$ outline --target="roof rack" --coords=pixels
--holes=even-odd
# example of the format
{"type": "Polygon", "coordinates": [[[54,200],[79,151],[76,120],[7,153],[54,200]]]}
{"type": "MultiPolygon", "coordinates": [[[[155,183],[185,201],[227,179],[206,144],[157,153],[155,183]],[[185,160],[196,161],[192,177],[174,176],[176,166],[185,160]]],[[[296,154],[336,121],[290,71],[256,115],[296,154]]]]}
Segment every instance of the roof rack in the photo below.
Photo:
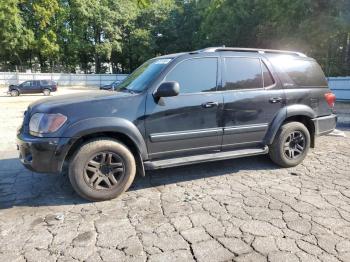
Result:
{"type": "Polygon", "coordinates": [[[263,54],[266,53],[285,54],[298,56],[302,57],[306,57],[308,56],[300,52],[288,51],[280,50],[266,49],[250,48],[230,47],[210,47],[203,49],[197,51],[200,52],[214,52],[225,51],[244,52],[255,52],[263,54]]]}

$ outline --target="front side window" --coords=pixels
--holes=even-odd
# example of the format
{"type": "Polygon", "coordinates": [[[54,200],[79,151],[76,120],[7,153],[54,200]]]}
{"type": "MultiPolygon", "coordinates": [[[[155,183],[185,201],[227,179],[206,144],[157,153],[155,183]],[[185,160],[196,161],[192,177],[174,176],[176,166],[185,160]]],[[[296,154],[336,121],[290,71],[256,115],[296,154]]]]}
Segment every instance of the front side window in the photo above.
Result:
{"type": "Polygon", "coordinates": [[[223,71],[225,82],[223,86],[223,90],[253,89],[259,88],[263,88],[263,83],[261,67],[260,59],[256,58],[229,57],[224,58],[224,69],[223,71]]]}
{"type": "Polygon", "coordinates": [[[179,83],[180,87],[180,93],[192,93],[205,92],[216,91],[217,81],[217,75],[218,59],[215,57],[208,57],[204,58],[195,58],[183,61],[176,65],[174,69],[168,73],[164,81],[175,81],[179,83]]]}
{"type": "Polygon", "coordinates": [[[22,86],[25,87],[30,87],[31,85],[31,81],[27,81],[23,83],[22,86]]]}

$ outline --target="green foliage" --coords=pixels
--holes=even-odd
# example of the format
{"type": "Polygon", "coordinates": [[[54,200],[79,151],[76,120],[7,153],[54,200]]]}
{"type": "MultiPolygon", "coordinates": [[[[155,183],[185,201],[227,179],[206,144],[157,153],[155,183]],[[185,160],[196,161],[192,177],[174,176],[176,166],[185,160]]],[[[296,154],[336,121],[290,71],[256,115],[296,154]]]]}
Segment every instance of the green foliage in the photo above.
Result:
{"type": "Polygon", "coordinates": [[[21,65],[22,61],[21,56],[26,49],[30,48],[34,40],[32,31],[30,29],[26,28],[18,6],[21,2],[18,0],[9,0],[5,1],[0,1],[0,47],[0,58],[2,62],[10,67],[13,65],[21,65]]]}
{"type": "Polygon", "coordinates": [[[205,39],[205,45],[212,44],[217,45],[259,47],[281,49],[299,50],[317,58],[321,63],[328,74],[336,75],[343,74],[350,75],[350,46],[349,39],[350,35],[349,22],[350,6],[349,1],[343,0],[332,0],[326,1],[306,0],[213,0],[206,10],[203,19],[201,27],[202,39],[205,39]]]}
{"type": "Polygon", "coordinates": [[[113,72],[130,72],[147,59],[159,55],[221,45],[299,50],[316,58],[324,68],[328,75],[350,75],[350,0],[344,0],[176,0],[88,0],[0,0],[0,63],[3,69],[10,70],[29,68],[34,70],[75,72],[82,70],[86,72],[108,72],[112,66],[113,72]]]}

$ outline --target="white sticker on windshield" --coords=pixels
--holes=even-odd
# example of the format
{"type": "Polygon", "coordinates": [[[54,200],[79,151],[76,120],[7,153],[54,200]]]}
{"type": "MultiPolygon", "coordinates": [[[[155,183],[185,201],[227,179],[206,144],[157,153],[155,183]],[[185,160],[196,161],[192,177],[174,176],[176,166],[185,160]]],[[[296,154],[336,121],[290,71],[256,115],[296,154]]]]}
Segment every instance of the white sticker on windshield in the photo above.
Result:
{"type": "Polygon", "coordinates": [[[155,64],[166,64],[170,62],[172,60],[170,59],[160,59],[156,61],[155,64]]]}

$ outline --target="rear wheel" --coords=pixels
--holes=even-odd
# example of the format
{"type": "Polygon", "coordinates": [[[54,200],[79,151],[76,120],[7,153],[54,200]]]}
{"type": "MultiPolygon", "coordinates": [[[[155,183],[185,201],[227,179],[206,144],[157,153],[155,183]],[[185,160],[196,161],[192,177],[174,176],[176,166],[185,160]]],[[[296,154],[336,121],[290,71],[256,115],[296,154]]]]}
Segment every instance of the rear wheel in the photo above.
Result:
{"type": "Polygon", "coordinates": [[[10,93],[11,96],[16,97],[14,96],[19,96],[19,91],[17,90],[11,90],[10,93]]]}
{"type": "Polygon", "coordinates": [[[49,89],[45,89],[44,88],[43,93],[45,96],[49,96],[51,92],[49,89]]]}
{"type": "Polygon", "coordinates": [[[72,185],[76,192],[81,196],[89,200],[96,201],[106,200],[116,198],[128,189],[132,183],[134,179],[136,171],[136,164],[133,156],[126,146],[115,140],[106,138],[93,140],[83,145],[76,153],[72,159],[69,166],[69,178],[72,185]]]}
{"type": "Polygon", "coordinates": [[[295,166],[299,164],[303,161],[307,154],[310,147],[310,135],[308,129],[302,123],[298,122],[290,122],[285,124],[281,127],[269,149],[269,154],[272,161],[279,165],[283,167],[291,167],[295,166]]]}

